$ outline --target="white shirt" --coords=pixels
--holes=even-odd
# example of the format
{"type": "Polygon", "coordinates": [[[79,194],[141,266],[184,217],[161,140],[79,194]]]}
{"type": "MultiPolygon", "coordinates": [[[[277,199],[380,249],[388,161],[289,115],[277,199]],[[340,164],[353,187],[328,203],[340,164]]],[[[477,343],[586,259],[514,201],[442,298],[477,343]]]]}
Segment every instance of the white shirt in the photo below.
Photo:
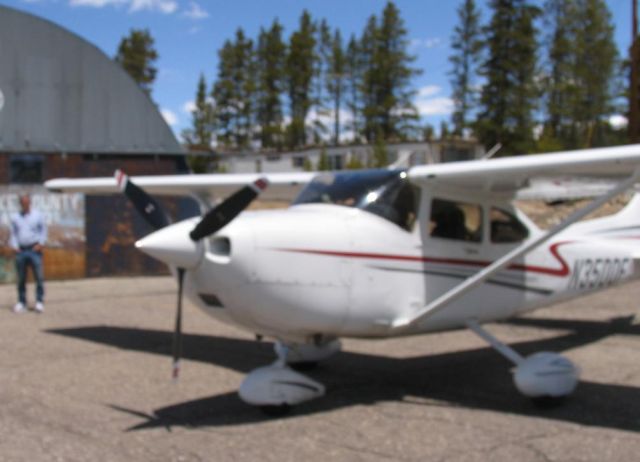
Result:
{"type": "Polygon", "coordinates": [[[44,245],[47,238],[47,227],[42,215],[39,211],[32,209],[27,214],[15,213],[11,218],[11,232],[9,242],[10,247],[16,250],[20,250],[20,246],[28,246],[37,244],[44,245]]]}

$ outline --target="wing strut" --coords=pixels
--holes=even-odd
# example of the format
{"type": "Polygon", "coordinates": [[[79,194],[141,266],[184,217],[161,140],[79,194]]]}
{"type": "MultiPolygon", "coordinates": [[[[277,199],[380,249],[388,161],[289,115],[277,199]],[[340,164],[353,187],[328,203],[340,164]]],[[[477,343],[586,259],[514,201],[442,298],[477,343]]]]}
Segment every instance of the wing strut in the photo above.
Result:
{"type": "Polygon", "coordinates": [[[393,324],[393,329],[405,329],[425,319],[446,308],[449,304],[488,279],[509,265],[515,260],[597,209],[615,196],[634,186],[640,176],[640,168],[635,170],[631,176],[581,209],[577,210],[559,224],[537,237],[519,246],[495,261],[491,264],[443,294],[423,308],[411,317],[396,319],[393,324]]]}

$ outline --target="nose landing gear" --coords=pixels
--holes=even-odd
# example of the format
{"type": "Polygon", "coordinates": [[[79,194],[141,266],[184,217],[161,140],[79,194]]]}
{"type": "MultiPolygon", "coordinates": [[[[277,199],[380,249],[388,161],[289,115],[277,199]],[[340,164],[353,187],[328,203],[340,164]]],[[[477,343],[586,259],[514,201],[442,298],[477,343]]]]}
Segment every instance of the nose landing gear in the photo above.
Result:
{"type": "Polygon", "coordinates": [[[279,341],[274,345],[277,359],[273,364],[253,370],[243,381],[239,389],[240,398],[247,403],[259,407],[265,414],[280,416],[289,412],[292,406],[323,396],[325,392],[324,385],[292,369],[295,365],[306,364],[314,364],[328,357],[340,350],[340,343],[338,339],[333,339],[325,343],[299,344],[285,344],[279,341]]]}

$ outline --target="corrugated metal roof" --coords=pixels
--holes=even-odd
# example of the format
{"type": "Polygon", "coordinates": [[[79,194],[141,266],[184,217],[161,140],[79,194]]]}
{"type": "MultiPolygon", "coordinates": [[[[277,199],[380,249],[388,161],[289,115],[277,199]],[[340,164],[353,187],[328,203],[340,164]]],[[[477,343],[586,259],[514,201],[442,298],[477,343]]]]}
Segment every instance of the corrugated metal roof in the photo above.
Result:
{"type": "Polygon", "coordinates": [[[0,7],[0,152],[78,152],[101,153],[178,153],[183,151],[172,132],[149,97],[143,92],[121,67],[93,45],[67,30],[48,21],[4,6],[0,7]]]}

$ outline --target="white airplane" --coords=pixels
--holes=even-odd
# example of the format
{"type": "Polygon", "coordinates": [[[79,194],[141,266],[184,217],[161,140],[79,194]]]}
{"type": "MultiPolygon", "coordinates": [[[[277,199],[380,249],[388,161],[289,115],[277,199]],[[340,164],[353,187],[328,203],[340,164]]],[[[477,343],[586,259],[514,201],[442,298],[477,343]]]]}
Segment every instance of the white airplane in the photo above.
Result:
{"type": "Polygon", "coordinates": [[[422,166],[400,169],[255,175],[251,174],[226,174],[129,177],[118,171],[115,178],[57,179],[45,183],[50,190],[101,194],[122,190],[156,231],[135,243],[137,248],[165,263],[177,274],[179,291],[174,342],[174,375],[178,372],[181,344],[182,286],[193,303],[218,320],[236,325],[257,335],[275,338],[276,362],[248,373],[238,390],[242,400],[272,413],[324,395],[325,386],[299,372],[297,366],[317,363],[340,350],[340,338],[388,338],[468,327],[514,364],[514,382],[520,393],[532,398],[558,398],[570,395],[578,383],[579,369],[567,358],[553,352],[539,352],[525,358],[490,334],[481,324],[511,317],[636,278],[640,259],[640,195],[636,194],[623,210],[609,217],[579,221],[613,197],[635,186],[640,174],[640,144],[620,147],[422,166]],[[516,198],[549,197],[548,191],[535,187],[554,177],[579,177],[606,181],[610,188],[597,187],[599,195],[588,205],[548,231],[541,230],[513,205],[516,198]],[[171,224],[149,194],[191,195],[208,204],[212,195],[228,197],[201,217],[171,224]],[[299,192],[289,209],[243,211],[267,185],[280,196],[299,192]]]}

